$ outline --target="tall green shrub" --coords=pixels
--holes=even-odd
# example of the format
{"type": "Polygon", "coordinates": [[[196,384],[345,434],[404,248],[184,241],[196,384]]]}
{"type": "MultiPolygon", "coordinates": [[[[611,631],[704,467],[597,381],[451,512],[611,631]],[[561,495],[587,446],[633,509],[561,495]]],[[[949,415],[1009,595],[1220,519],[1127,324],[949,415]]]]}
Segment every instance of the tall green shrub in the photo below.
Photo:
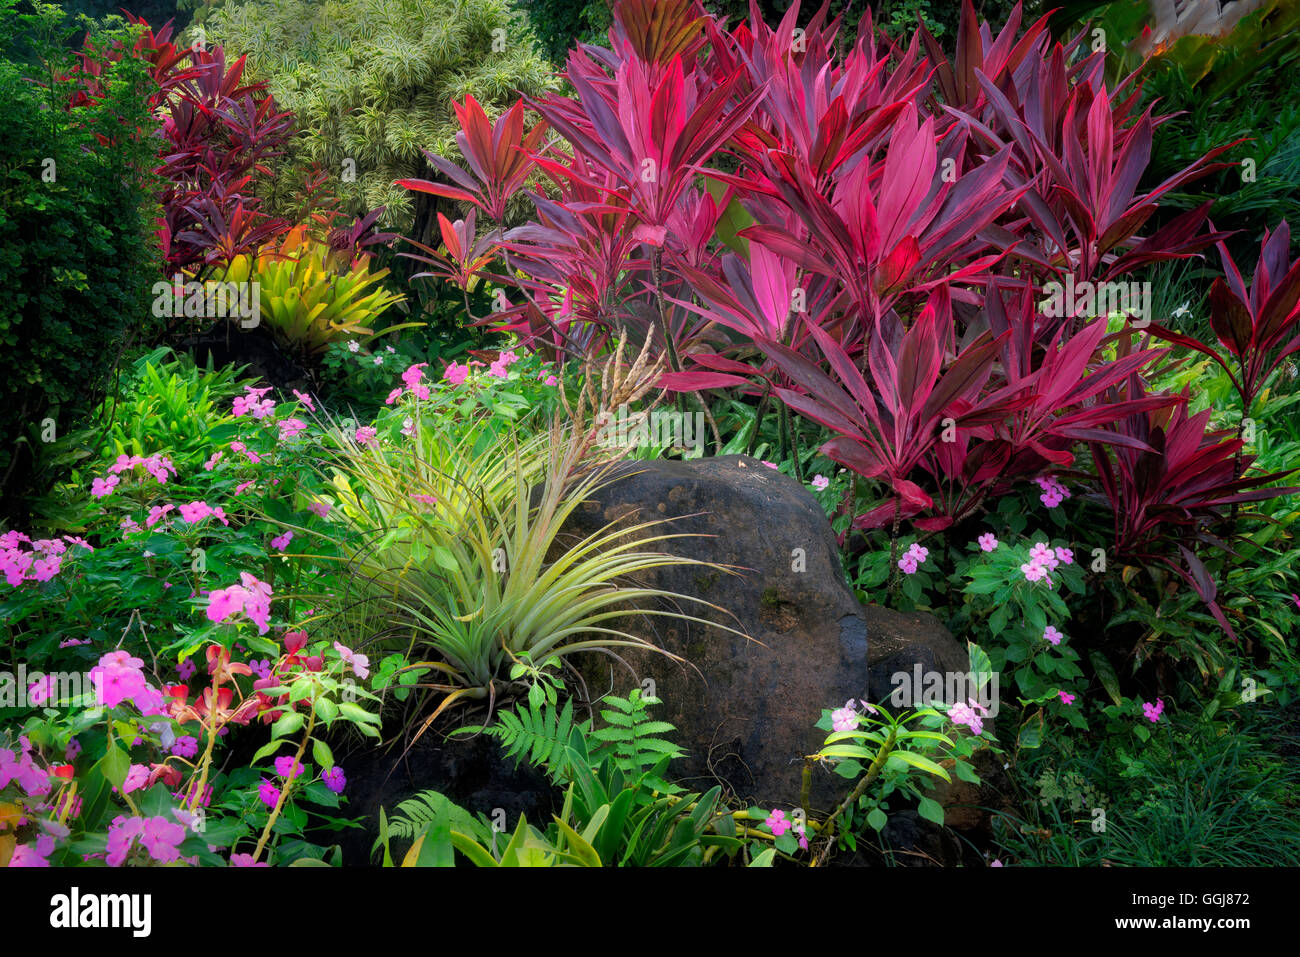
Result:
{"type": "MultiPolygon", "coordinates": [[[[149,170],[156,161],[155,122],[148,109],[147,94],[153,84],[140,60],[103,64],[103,96],[73,103],[80,81],[63,76],[71,63],[67,42],[73,26],[57,6],[37,3],[34,14],[18,15],[15,0],[0,0],[0,185],[0,407],[0,490],[8,516],[21,514],[20,496],[31,488],[36,445],[71,429],[95,400],[124,347],[155,329],[150,293],[162,263],[153,232],[160,184],[149,170]]],[[[129,31],[105,28],[93,34],[93,44],[102,49],[129,31]]]]}

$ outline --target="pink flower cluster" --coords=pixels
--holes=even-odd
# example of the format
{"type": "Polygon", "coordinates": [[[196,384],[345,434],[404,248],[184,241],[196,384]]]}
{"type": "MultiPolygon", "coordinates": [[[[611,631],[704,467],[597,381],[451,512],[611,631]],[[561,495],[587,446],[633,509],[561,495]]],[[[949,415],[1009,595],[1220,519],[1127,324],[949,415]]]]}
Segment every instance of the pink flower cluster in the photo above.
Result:
{"type": "Polygon", "coordinates": [[[320,777],[327,788],[336,794],[341,794],[346,786],[346,778],[341,767],[336,765],[328,770],[322,772],[320,777]]]}
{"type": "Polygon", "coordinates": [[[153,860],[163,864],[171,863],[180,859],[179,846],[185,837],[185,828],[162,814],[148,818],[119,816],[111,822],[108,833],[106,863],[111,867],[121,866],[137,840],[153,860]]]}
{"type": "Polygon", "coordinates": [[[469,374],[470,368],[468,364],[459,364],[452,360],[448,365],[444,372],[444,380],[453,386],[459,386],[465,381],[469,374]]]}
{"type": "Polygon", "coordinates": [[[261,420],[275,413],[276,401],[263,397],[271,391],[271,387],[257,388],[245,386],[245,395],[236,397],[233,401],[233,415],[238,418],[251,413],[255,420],[261,420]]]}
{"type": "Polygon", "coordinates": [[[914,574],[917,570],[919,565],[923,564],[928,558],[928,549],[914,542],[907,553],[898,561],[898,567],[906,574],[914,574]]]}
{"type": "Polygon", "coordinates": [[[1142,707],[1144,715],[1151,723],[1158,723],[1164,710],[1164,703],[1162,699],[1158,699],[1154,705],[1144,702],[1142,707]]]}
{"type": "Polygon", "coordinates": [[[223,525],[229,525],[228,519],[224,512],[223,508],[219,506],[214,508],[201,501],[195,501],[179,506],[180,515],[186,523],[195,523],[207,517],[214,517],[220,520],[223,525]]]}
{"type": "Polygon", "coordinates": [[[257,625],[259,634],[265,634],[268,630],[272,590],[270,585],[260,581],[250,573],[242,572],[240,584],[212,591],[208,597],[207,618],[214,622],[223,622],[242,612],[257,625]]]}
{"type": "Polygon", "coordinates": [[[7,866],[12,868],[17,867],[49,867],[48,858],[55,848],[55,838],[47,833],[38,836],[34,844],[30,845],[20,845],[15,847],[7,866]]]}
{"type": "Polygon", "coordinates": [[[1028,562],[1021,565],[1020,569],[1028,581],[1046,580],[1050,586],[1052,582],[1049,574],[1062,564],[1073,564],[1073,551],[1065,547],[1052,548],[1047,542],[1038,542],[1031,548],[1028,562]]]}
{"type": "Polygon", "coordinates": [[[1040,501],[1049,509],[1059,506],[1063,500],[1071,497],[1069,490],[1058,480],[1054,476],[1037,477],[1033,480],[1041,489],[1040,501]]]}
{"type": "Polygon", "coordinates": [[[364,426],[357,429],[354,436],[355,440],[358,444],[372,448],[378,448],[377,432],[376,428],[369,426],[364,426]]]}
{"type": "Polygon", "coordinates": [[[166,484],[169,474],[174,477],[177,473],[172,461],[165,455],[155,454],[146,458],[136,455],[120,454],[108,470],[110,474],[106,477],[93,478],[90,495],[95,498],[103,498],[112,493],[120,483],[120,474],[141,465],[161,484],[166,484]]]}
{"type": "Polygon", "coordinates": [[[0,569],[9,585],[16,587],[26,580],[44,582],[52,579],[61,571],[62,557],[67,550],[67,542],[92,551],[93,547],[82,538],[75,536],[65,536],[61,539],[46,539],[33,541],[27,536],[15,531],[9,531],[0,536],[0,569]],[[30,544],[30,551],[23,547],[30,544]]]}
{"type": "Polygon", "coordinates": [[[858,712],[852,707],[852,700],[843,708],[837,709],[831,713],[832,727],[835,732],[851,731],[857,728],[859,720],[858,712]]]}
{"type": "Polygon", "coordinates": [[[969,699],[966,703],[956,703],[950,706],[948,713],[949,719],[955,724],[968,726],[975,735],[982,734],[982,722],[989,714],[988,709],[973,699],[969,699]]]}
{"type": "Polygon", "coordinates": [[[489,365],[488,375],[498,378],[503,378],[507,376],[508,367],[519,359],[518,355],[513,351],[507,351],[499,354],[498,358],[489,365]]]}
{"type": "Polygon", "coordinates": [[[26,736],[18,736],[19,752],[0,748],[0,789],[4,788],[12,781],[17,781],[22,790],[30,796],[43,796],[49,793],[51,789],[49,771],[37,765],[32,754],[32,747],[26,736]]]}
{"type": "Polygon", "coordinates": [[[108,653],[101,657],[97,665],[88,672],[96,691],[97,701],[102,707],[113,708],[125,701],[131,702],[145,715],[164,714],[162,694],[150,685],[142,671],[143,661],[121,650],[108,653]]]}
{"type": "Polygon", "coordinates": [[[787,818],[784,811],[780,809],[773,809],[764,822],[771,830],[774,836],[781,837],[788,831],[798,835],[798,844],[801,849],[807,849],[808,845],[806,834],[806,827],[802,821],[787,818]]]}

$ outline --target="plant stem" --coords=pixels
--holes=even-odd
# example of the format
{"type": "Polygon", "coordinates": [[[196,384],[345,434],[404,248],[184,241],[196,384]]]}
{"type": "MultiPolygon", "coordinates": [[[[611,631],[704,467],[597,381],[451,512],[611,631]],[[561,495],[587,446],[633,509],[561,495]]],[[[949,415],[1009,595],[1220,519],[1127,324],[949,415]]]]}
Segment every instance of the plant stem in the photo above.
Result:
{"type": "Polygon", "coordinates": [[[835,843],[833,829],[836,819],[856,802],[879,775],[887,758],[892,751],[897,733],[897,727],[891,729],[888,737],[881,747],[868,770],[845,800],[827,819],[820,832],[827,839],[811,866],[822,866],[835,843]]]}
{"type": "Polygon", "coordinates": [[[745,455],[752,457],[755,453],[761,426],[771,394],[769,385],[764,392],[756,411],[753,426],[753,431],[750,437],[747,449],[745,455]]]}
{"type": "Polygon", "coordinates": [[[313,706],[309,713],[307,725],[291,768],[290,775],[286,780],[284,786],[280,789],[277,801],[265,826],[254,851],[252,863],[256,864],[270,836],[272,827],[277,819],[293,783],[293,771],[301,769],[303,756],[314,726],[315,716],[315,710],[313,706]]]}

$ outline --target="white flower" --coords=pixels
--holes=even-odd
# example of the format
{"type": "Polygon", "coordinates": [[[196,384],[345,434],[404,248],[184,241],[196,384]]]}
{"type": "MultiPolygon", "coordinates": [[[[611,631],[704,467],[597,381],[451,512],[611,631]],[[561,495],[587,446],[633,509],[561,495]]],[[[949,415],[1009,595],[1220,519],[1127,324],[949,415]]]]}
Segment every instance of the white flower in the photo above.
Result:
{"type": "Polygon", "coordinates": [[[353,340],[348,343],[348,347],[349,351],[353,353],[357,353],[360,347],[357,341],[353,340]]]}

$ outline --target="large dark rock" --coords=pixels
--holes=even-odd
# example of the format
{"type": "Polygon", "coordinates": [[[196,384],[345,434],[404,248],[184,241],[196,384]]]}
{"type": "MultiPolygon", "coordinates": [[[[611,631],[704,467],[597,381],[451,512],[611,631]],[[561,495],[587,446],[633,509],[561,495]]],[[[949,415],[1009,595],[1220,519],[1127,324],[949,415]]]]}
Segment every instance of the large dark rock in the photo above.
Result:
{"type": "MultiPolygon", "coordinates": [[[[688,602],[679,605],[684,611],[740,632],[675,619],[651,618],[629,628],[690,662],[683,666],[662,655],[631,649],[617,650],[635,673],[601,655],[575,658],[593,697],[611,688],[621,693],[649,678],[662,702],[656,715],[678,726],[678,740],[689,752],[675,769],[688,786],[702,789],[721,782],[739,801],[796,806],[800,803],[804,756],[818,750],[825,736],[813,726],[823,709],[840,707],[848,700],[876,696],[889,685],[873,686],[868,661],[868,622],[853,593],[845,586],[835,537],[820,506],[800,484],[748,457],[731,456],[704,460],[630,463],[574,515],[565,531],[585,535],[615,520],[675,519],[659,531],[692,534],[663,545],[679,556],[733,566],[736,575],[683,565],[659,569],[645,577],[655,586],[713,603],[725,612],[688,602]]],[[[841,799],[845,781],[821,768],[814,768],[810,795],[812,810],[827,810],[841,799]]],[[[934,629],[911,634],[883,626],[890,663],[935,636],[934,629]]],[[[948,636],[949,648],[918,652],[925,663],[951,661],[956,643],[948,636]]]]}
{"type": "MultiPolygon", "coordinates": [[[[964,673],[969,666],[966,651],[934,616],[860,605],[844,581],[836,540],[822,509],[800,484],[746,456],[685,461],[629,462],[572,517],[564,533],[586,536],[613,521],[674,520],[656,531],[692,534],[658,546],[683,557],[735,566],[736,575],[689,566],[666,567],[644,576],[649,584],[719,605],[725,612],[688,602],[678,604],[683,611],[742,632],[744,636],[699,623],[656,617],[622,625],[690,662],[684,666],[653,652],[622,648],[616,651],[632,670],[602,654],[573,657],[592,698],[610,690],[622,694],[649,678],[662,703],[654,713],[677,726],[676,740],[689,752],[674,768],[685,785],[702,790],[720,782],[736,801],[766,805],[800,806],[804,757],[820,748],[825,734],[813,726],[824,708],[839,708],[850,699],[887,700],[900,674],[913,675],[916,664],[925,672],[964,673]]],[[[809,811],[826,812],[846,795],[847,782],[822,767],[812,768],[809,811]]],[[[974,809],[985,796],[954,787],[935,796],[953,809],[952,824],[981,826],[987,815],[974,809]]]]}
{"type": "MultiPolygon", "coordinates": [[[[654,714],[678,726],[677,740],[689,753],[674,769],[688,787],[703,789],[720,782],[738,799],[799,805],[803,756],[818,750],[824,735],[812,726],[824,707],[839,707],[850,698],[867,698],[867,631],[855,597],[844,584],[835,537],[820,506],[800,484],[748,457],[731,456],[687,462],[669,461],[627,463],[619,479],[601,489],[571,519],[565,531],[585,536],[614,520],[676,519],[655,531],[693,534],[658,546],[680,556],[733,566],[739,575],[691,566],[670,566],[645,575],[647,583],[718,605],[731,615],[691,602],[679,604],[683,611],[742,632],[744,636],[692,622],[654,616],[626,628],[690,662],[683,666],[664,656],[635,649],[616,649],[636,675],[604,655],[584,655],[574,658],[594,697],[612,688],[621,693],[649,678],[663,703],[654,714]]],[[[823,809],[832,806],[843,780],[820,770],[815,776],[812,805],[823,809]]]]}

